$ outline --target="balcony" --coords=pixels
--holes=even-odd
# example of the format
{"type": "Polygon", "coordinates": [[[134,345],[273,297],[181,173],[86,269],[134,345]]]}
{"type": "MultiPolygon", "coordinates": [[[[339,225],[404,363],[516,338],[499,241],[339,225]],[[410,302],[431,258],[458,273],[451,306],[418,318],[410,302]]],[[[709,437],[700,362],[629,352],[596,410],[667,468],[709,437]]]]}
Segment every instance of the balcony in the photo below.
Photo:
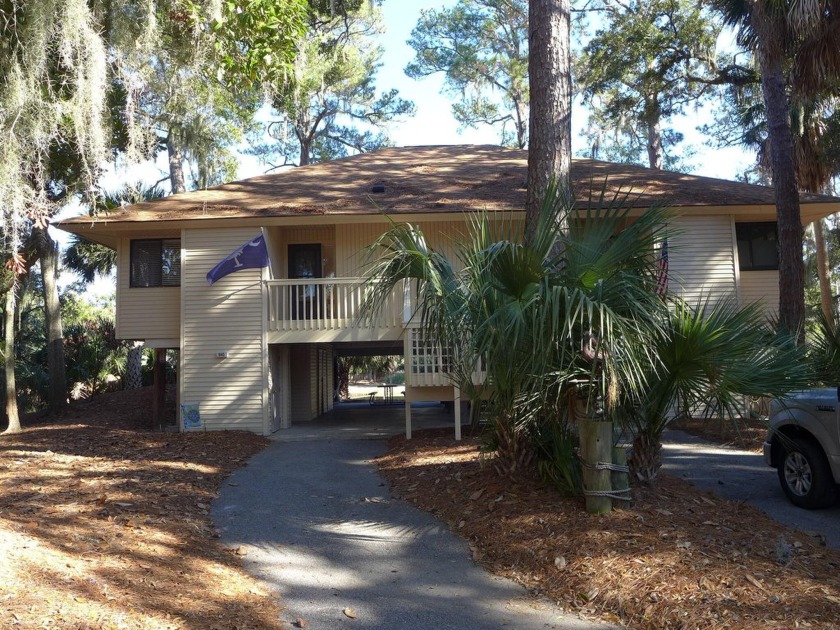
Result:
{"type": "Polygon", "coordinates": [[[310,278],[306,279],[270,280],[264,283],[267,305],[267,339],[269,343],[321,343],[343,341],[373,341],[402,339],[404,329],[405,293],[401,286],[395,289],[376,319],[360,318],[360,309],[369,288],[360,278],[310,278]]]}
{"type": "MultiPolygon", "coordinates": [[[[312,278],[308,279],[269,280],[265,282],[265,293],[267,304],[267,326],[266,335],[268,343],[317,343],[403,340],[406,359],[406,384],[411,387],[448,387],[453,385],[448,373],[453,359],[450,350],[436,343],[426,342],[417,323],[405,323],[411,313],[408,292],[399,285],[390,295],[385,306],[373,321],[369,318],[360,318],[361,306],[369,287],[358,278],[312,278]]],[[[482,383],[487,375],[478,369],[472,376],[473,383],[482,383]]]]}

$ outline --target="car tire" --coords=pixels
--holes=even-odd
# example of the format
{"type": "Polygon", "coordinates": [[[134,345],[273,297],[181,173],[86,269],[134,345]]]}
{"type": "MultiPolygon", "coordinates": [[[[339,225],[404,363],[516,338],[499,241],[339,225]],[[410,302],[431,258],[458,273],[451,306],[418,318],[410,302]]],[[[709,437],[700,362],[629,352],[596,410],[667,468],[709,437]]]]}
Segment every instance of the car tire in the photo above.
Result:
{"type": "Polygon", "coordinates": [[[781,443],[781,457],[778,464],[777,472],[783,490],[790,502],[799,507],[810,509],[828,508],[836,502],[839,489],[833,478],[829,464],[822,449],[814,440],[800,437],[784,439],[781,443]]]}

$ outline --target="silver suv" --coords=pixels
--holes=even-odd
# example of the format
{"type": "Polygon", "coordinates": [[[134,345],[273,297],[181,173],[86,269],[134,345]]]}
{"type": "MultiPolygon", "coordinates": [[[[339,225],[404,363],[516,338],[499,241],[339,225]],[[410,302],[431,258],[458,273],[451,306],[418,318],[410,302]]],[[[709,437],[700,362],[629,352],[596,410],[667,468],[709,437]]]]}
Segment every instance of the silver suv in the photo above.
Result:
{"type": "Polygon", "coordinates": [[[774,400],[770,407],[769,430],[764,445],[764,458],[767,464],[777,469],[782,488],[789,500],[796,506],[811,509],[829,507],[837,500],[840,481],[840,388],[834,389],[815,389],[798,392],[782,401],[774,400]]]}

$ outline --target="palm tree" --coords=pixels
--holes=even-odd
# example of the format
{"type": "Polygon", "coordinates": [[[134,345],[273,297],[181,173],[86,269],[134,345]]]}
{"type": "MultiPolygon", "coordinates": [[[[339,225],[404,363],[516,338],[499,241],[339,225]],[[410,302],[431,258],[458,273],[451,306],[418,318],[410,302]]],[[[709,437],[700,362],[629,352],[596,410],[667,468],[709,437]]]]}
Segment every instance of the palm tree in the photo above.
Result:
{"type": "Polygon", "coordinates": [[[536,450],[568,461],[543,462],[556,469],[545,476],[569,478],[573,450],[549,442],[566,439],[579,415],[624,421],[636,434],[633,457],[642,479],[653,479],[660,464],[661,435],[673,409],[684,413],[707,401],[709,411],[730,412],[737,406],[737,395],[780,395],[808,383],[801,375],[801,352],[788,337],[771,335],[756,306],[738,309],[730,303],[692,308],[677,300],[670,304],[657,293],[655,245],[663,236],[668,213],[658,208],[630,221],[622,199],[590,199],[587,207],[573,214],[569,204],[553,188],[543,205],[535,240],[525,244],[520,226],[509,221],[498,228],[485,216],[474,221],[469,242],[460,251],[461,270],[429,246],[420,230],[407,224],[394,224],[370,249],[378,258],[367,275],[371,292],[365,304],[367,315],[381,306],[398,282],[413,281],[419,321],[425,338],[435,340],[455,358],[450,376],[470,397],[477,398],[471,375],[484,366],[487,375],[479,386],[489,398],[491,428],[488,443],[495,451],[497,468],[508,475],[532,464],[536,450]],[[557,216],[570,226],[564,233],[557,216]]]}
{"type": "Polygon", "coordinates": [[[641,395],[623,391],[618,409],[618,419],[634,435],[631,466],[634,477],[644,482],[653,482],[661,465],[662,434],[671,419],[701,412],[707,417],[737,417],[743,407],[743,396],[777,397],[812,384],[813,374],[804,358],[805,348],[797,345],[792,337],[775,332],[771,323],[763,319],[761,307],[755,303],[740,309],[734,299],[711,303],[707,300],[692,305],[672,296],[671,307],[658,312],[663,318],[652,334],[652,352],[657,358],[657,362],[644,365],[646,386],[641,395]]]}
{"type": "Polygon", "coordinates": [[[820,312],[817,316],[816,329],[810,343],[810,359],[815,367],[817,380],[827,385],[833,386],[837,385],[837,376],[840,372],[840,327],[835,319],[830,320],[820,312]]]}
{"type": "Polygon", "coordinates": [[[489,397],[492,420],[490,443],[497,453],[497,468],[509,475],[532,463],[533,454],[531,430],[535,422],[547,421],[545,410],[582,407],[584,413],[592,415],[602,406],[615,402],[617,389],[642,390],[643,365],[656,359],[647,351],[652,311],[663,308],[656,292],[654,245],[664,229],[666,213],[661,209],[649,211],[631,223],[620,199],[593,198],[585,210],[573,216],[568,200],[552,185],[543,204],[532,242],[524,243],[521,224],[508,221],[499,226],[484,216],[474,220],[468,242],[460,249],[460,268],[428,246],[420,230],[407,224],[395,224],[370,248],[379,258],[368,274],[371,290],[364,309],[369,313],[379,308],[398,282],[411,279],[415,285],[417,312],[424,338],[436,341],[454,357],[451,377],[469,396],[478,397],[471,375],[481,366],[487,375],[480,386],[489,397]]]}

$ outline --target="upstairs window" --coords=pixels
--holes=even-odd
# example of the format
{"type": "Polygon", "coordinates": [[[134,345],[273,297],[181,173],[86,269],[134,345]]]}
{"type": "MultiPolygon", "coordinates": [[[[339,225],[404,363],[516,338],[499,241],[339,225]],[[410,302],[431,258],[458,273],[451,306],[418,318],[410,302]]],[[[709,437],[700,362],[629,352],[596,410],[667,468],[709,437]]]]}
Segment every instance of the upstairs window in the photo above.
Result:
{"type": "Polygon", "coordinates": [[[130,287],[156,287],[181,286],[181,248],[180,239],[152,239],[148,240],[131,240],[130,281],[130,287]]]}
{"type": "Polygon", "coordinates": [[[778,240],[776,222],[736,223],[736,236],[739,260],[739,267],[741,271],[778,270],[779,266],[778,253],[778,240]]]}

